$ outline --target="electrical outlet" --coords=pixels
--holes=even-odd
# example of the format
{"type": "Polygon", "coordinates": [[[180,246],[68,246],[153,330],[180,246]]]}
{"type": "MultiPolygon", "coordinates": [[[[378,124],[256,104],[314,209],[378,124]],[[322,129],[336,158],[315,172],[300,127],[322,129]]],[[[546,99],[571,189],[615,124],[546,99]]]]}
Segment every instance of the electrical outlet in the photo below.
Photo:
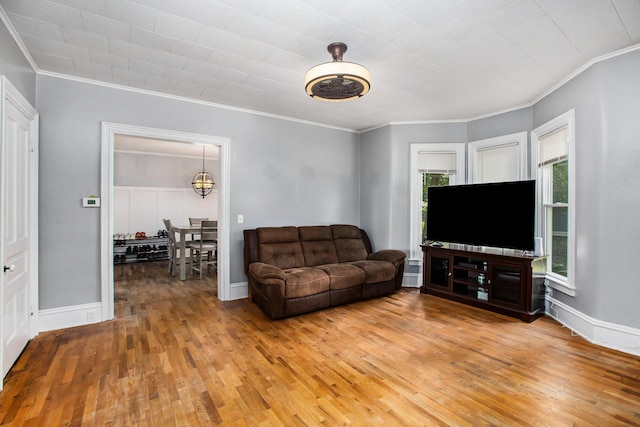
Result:
{"type": "Polygon", "coordinates": [[[89,310],[91,311],[87,311],[87,322],[95,322],[96,320],[96,314],[97,314],[95,310],[89,310]]]}
{"type": "Polygon", "coordinates": [[[243,214],[238,214],[237,218],[237,222],[238,224],[242,224],[244,222],[244,218],[243,214]]]}

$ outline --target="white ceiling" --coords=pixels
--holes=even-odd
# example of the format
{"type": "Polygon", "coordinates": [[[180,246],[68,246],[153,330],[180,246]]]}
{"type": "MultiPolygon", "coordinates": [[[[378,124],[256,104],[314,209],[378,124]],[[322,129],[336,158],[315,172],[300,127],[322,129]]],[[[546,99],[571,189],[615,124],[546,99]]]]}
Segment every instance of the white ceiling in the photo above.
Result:
{"type": "Polygon", "coordinates": [[[470,119],[531,103],[594,59],[640,43],[640,0],[199,0],[0,0],[1,5],[40,72],[68,75],[180,96],[233,107],[350,129],[361,130],[396,122],[470,119]],[[343,60],[363,64],[372,72],[372,90],[360,100],[330,104],[306,96],[303,86],[304,74],[310,67],[332,59],[325,46],[338,40],[349,45],[343,60]]]}

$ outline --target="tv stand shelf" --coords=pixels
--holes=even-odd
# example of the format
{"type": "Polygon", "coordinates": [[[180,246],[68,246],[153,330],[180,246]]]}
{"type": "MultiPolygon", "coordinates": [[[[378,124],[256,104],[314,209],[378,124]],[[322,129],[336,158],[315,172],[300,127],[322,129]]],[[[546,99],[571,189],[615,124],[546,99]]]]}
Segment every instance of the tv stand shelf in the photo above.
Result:
{"type": "Polygon", "coordinates": [[[545,258],[520,255],[515,253],[497,253],[461,247],[439,247],[423,245],[424,269],[422,286],[420,292],[445,298],[531,322],[544,315],[544,290],[545,258]]]}

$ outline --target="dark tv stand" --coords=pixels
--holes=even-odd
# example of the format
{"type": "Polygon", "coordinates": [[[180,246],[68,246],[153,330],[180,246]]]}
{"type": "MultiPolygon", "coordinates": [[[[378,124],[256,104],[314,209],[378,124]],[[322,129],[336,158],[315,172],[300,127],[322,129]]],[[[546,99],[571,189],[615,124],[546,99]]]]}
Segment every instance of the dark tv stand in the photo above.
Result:
{"type": "Polygon", "coordinates": [[[459,245],[452,247],[436,247],[422,245],[424,265],[423,282],[419,292],[441,297],[531,322],[544,315],[544,290],[545,263],[544,257],[535,257],[516,254],[478,250],[459,245]]]}

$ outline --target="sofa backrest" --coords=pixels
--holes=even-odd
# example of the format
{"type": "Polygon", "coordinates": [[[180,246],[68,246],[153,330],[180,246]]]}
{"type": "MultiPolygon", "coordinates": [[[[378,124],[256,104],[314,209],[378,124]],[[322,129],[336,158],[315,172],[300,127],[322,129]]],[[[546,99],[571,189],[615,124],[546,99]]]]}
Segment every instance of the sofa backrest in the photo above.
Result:
{"type": "Polygon", "coordinates": [[[339,224],[330,226],[272,227],[266,227],[244,230],[244,269],[246,274],[249,264],[260,261],[283,269],[334,263],[364,260],[372,250],[371,244],[366,232],[356,226],[339,224]]]}
{"type": "Polygon", "coordinates": [[[358,261],[367,259],[368,251],[363,240],[363,236],[360,229],[358,227],[351,225],[331,225],[332,237],[335,246],[338,259],[338,262],[343,262],[358,261]]]}
{"type": "Polygon", "coordinates": [[[266,227],[257,229],[257,234],[259,261],[268,264],[274,265],[282,269],[301,267],[305,266],[305,262],[301,245],[299,239],[297,227],[290,226],[288,227],[266,227]]]}
{"type": "Polygon", "coordinates": [[[338,258],[332,237],[332,232],[330,226],[300,226],[298,230],[306,266],[314,266],[324,264],[338,263],[338,258]]]}

